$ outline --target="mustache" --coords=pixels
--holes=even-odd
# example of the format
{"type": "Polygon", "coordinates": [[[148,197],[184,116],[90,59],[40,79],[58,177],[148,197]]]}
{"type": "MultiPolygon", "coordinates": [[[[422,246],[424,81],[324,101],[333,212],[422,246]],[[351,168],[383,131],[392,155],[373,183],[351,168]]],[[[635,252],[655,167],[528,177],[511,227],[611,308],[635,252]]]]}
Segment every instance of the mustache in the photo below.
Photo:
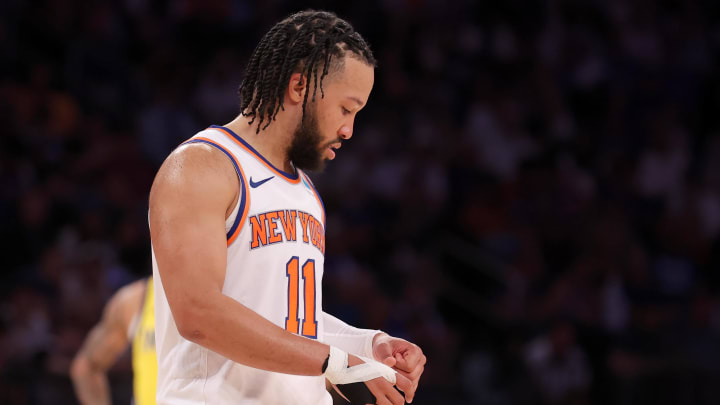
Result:
{"type": "Polygon", "coordinates": [[[336,140],[333,140],[328,142],[323,146],[325,147],[329,147],[331,145],[338,143],[342,145],[343,140],[342,139],[338,137],[336,140]]]}

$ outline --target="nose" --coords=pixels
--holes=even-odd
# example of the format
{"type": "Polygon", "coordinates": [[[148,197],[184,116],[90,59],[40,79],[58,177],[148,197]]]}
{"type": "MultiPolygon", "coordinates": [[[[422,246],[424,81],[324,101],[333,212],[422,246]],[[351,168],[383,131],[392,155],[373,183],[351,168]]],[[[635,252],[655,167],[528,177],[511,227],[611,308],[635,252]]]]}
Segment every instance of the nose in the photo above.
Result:
{"type": "Polygon", "coordinates": [[[350,139],[352,136],[353,130],[352,125],[342,125],[338,131],[338,135],[341,139],[346,140],[350,139]]]}

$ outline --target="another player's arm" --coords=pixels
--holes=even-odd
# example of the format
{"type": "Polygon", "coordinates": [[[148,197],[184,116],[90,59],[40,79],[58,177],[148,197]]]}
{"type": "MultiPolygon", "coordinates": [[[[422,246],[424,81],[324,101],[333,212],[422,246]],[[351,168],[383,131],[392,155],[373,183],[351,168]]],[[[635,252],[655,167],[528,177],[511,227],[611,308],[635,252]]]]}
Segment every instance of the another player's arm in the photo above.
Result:
{"type": "Polygon", "coordinates": [[[127,332],[134,315],[138,313],[142,304],[145,288],[145,280],[130,284],[120,289],[110,300],[105,307],[101,320],[89,333],[81,348],[73,359],[71,367],[71,376],[75,390],[80,403],[84,405],[111,405],[109,386],[107,376],[107,371],[127,347],[129,343],[127,332]]]}
{"type": "MultiPolygon", "coordinates": [[[[259,369],[297,375],[321,375],[324,362],[331,348],[323,343],[295,335],[277,326],[237,301],[222,293],[226,268],[227,250],[225,220],[238,196],[238,178],[230,161],[223,153],[210,146],[195,144],[181,147],[169,157],[158,172],[150,194],[150,225],[151,237],[161,279],[167,299],[179,332],[184,338],[199,344],[236,362],[259,369]]],[[[382,377],[365,382],[381,403],[403,404],[402,398],[382,377]]],[[[410,382],[398,375],[397,385],[402,389],[410,389],[410,382]]],[[[356,356],[349,356],[349,366],[362,363],[356,356]]]]}

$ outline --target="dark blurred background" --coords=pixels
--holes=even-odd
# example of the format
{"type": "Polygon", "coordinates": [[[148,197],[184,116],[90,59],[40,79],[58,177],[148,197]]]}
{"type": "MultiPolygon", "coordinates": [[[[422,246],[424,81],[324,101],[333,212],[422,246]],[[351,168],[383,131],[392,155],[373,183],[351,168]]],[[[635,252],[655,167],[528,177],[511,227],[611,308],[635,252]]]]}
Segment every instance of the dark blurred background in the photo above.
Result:
{"type": "MultiPolygon", "coordinates": [[[[378,328],[419,343],[429,358],[415,404],[720,404],[720,132],[720,3],[715,1],[529,0],[480,1],[398,0],[347,1],[135,0],[100,1],[78,0],[2,0],[0,10],[0,404],[76,404],[68,374],[69,362],[110,295],[124,284],[151,273],[146,199],[155,171],[173,147],[209,125],[229,122],[237,113],[237,91],[249,53],[271,25],[292,12],[309,7],[329,9],[348,19],[368,39],[380,62],[370,103],[357,119],[354,136],[324,173],[313,175],[328,210],[324,309],[356,325],[378,328]]],[[[129,403],[131,375],[127,355],[110,373],[116,403],[129,403]]]]}

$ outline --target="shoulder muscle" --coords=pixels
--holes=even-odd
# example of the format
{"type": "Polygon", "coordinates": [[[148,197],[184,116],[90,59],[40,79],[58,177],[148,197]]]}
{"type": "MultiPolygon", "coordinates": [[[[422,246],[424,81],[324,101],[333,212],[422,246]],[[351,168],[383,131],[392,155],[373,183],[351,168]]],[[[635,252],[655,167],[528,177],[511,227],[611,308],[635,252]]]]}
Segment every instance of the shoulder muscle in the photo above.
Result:
{"type": "Polygon", "coordinates": [[[182,316],[174,309],[187,307],[195,295],[199,297],[207,291],[221,288],[224,279],[227,251],[225,221],[235,202],[239,191],[238,178],[232,163],[220,150],[208,145],[198,143],[182,146],[170,155],[157,174],[150,195],[150,229],[152,244],[166,295],[178,323],[182,316]]]}
{"type": "Polygon", "coordinates": [[[182,146],[175,150],[165,161],[156,175],[150,194],[150,204],[151,218],[157,212],[157,203],[164,209],[169,205],[176,204],[180,206],[195,209],[194,205],[206,206],[214,210],[221,208],[226,211],[230,209],[238,191],[238,179],[233,164],[221,151],[209,145],[197,143],[182,146]]]}

